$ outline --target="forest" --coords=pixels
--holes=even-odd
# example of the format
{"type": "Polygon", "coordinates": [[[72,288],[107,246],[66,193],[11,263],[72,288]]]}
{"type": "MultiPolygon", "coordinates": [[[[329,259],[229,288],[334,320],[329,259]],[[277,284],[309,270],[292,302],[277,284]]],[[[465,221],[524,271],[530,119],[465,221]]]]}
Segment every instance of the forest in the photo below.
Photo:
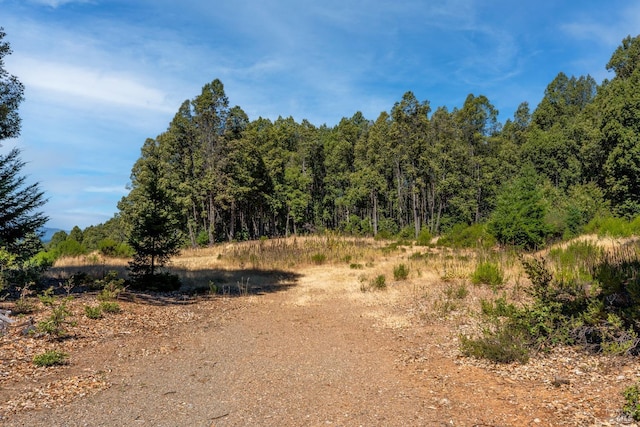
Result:
{"type": "MultiPolygon", "coordinates": [[[[75,231],[77,244],[61,252],[69,254],[106,245],[107,251],[127,253],[126,248],[116,248],[130,238],[137,217],[155,218],[172,238],[185,247],[205,246],[224,241],[237,241],[335,230],[348,234],[380,237],[428,238],[462,230],[484,240],[531,249],[581,233],[588,223],[613,216],[631,221],[640,214],[640,151],[638,141],[640,126],[640,37],[626,37],[605,66],[613,76],[599,84],[590,76],[568,76],[561,72],[549,83],[539,104],[533,109],[524,100],[511,118],[500,124],[496,108],[486,96],[469,94],[460,108],[433,107],[410,92],[372,121],[359,112],[333,126],[316,126],[306,120],[298,122],[291,117],[249,119],[240,106],[231,107],[220,79],[205,84],[200,94],[184,101],[164,132],[145,141],[131,172],[130,193],[118,203],[119,213],[106,223],[75,231]]],[[[66,233],[62,232],[53,242],[65,241],[66,233]]]]}

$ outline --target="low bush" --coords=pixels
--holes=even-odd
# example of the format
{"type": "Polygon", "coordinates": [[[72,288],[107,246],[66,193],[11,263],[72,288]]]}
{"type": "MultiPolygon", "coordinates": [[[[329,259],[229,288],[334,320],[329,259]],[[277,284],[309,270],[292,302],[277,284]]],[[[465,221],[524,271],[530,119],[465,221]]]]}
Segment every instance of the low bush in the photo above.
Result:
{"type": "Polygon", "coordinates": [[[397,266],[395,266],[393,272],[394,276],[394,280],[398,281],[405,280],[407,279],[409,274],[409,270],[407,266],[405,264],[401,264],[397,266]]]}
{"type": "Polygon", "coordinates": [[[102,310],[99,306],[88,306],[88,305],[84,307],[85,316],[87,317],[87,318],[96,320],[101,318],[103,317],[102,310]]]}
{"type": "Polygon", "coordinates": [[[478,358],[483,358],[498,363],[510,363],[515,362],[526,363],[529,358],[529,350],[526,345],[526,341],[520,331],[503,327],[494,332],[485,331],[483,336],[475,339],[462,336],[460,338],[461,352],[466,356],[478,358]]]}
{"type": "Polygon", "coordinates": [[[121,308],[119,304],[117,302],[111,301],[104,301],[102,302],[101,302],[99,307],[101,311],[105,313],[116,314],[120,312],[121,312],[121,308]]]}
{"type": "Polygon", "coordinates": [[[316,253],[311,256],[311,260],[314,264],[319,265],[321,265],[325,263],[327,259],[326,255],[323,253],[316,253]]]}
{"type": "Polygon", "coordinates": [[[496,239],[490,234],[488,232],[485,224],[479,224],[470,225],[464,224],[456,224],[438,240],[438,245],[456,248],[490,248],[496,245],[496,239]]]}
{"type": "Polygon", "coordinates": [[[60,351],[55,350],[51,350],[44,353],[40,354],[34,356],[33,361],[34,364],[41,367],[48,367],[58,365],[63,365],[67,363],[68,354],[60,351]]]}
{"type": "Polygon", "coordinates": [[[378,290],[386,288],[386,279],[385,275],[379,275],[370,282],[370,287],[374,289],[378,289],[378,290]]]}
{"type": "Polygon", "coordinates": [[[640,382],[626,388],[622,393],[625,401],[623,408],[623,413],[631,418],[636,421],[640,421],[640,382]]]}
{"type": "Polygon", "coordinates": [[[432,236],[428,228],[422,228],[416,240],[416,244],[419,246],[430,246],[431,244],[432,236]]]}
{"type": "Polygon", "coordinates": [[[492,288],[496,289],[502,286],[504,278],[502,270],[497,264],[490,262],[486,261],[479,264],[477,266],[471,277],[472,283],[477,285],[482,284],[490,285],[492,288]]]}

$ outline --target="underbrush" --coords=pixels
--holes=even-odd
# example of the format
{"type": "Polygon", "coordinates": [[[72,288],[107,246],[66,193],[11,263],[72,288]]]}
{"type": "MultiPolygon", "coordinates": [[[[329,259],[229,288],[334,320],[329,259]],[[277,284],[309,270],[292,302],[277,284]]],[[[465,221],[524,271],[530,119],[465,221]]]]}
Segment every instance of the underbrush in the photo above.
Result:
{"type": "Polygon", "coordinates": [[[219,262],[257,269],[290,268],[308,265],[317,265],[341,263],[357,265],[362,264],[362,261],[375,259],[380,253],[378,248],[380,245],[367,238],[347,237],[327,232],[317,236],[264,239],[231,245],[219,255],[219,262]]]}
{"type": "Polygon", "coordinates": [[[482,315],[485,326],[482,335],[478,337],[461,337],[461,349],[464,355],[486,358],[496,362],[525,362],[532,351],[543,351],[557,345],[576,345],[592,352],[620,355],[640,355],[640,313],[637,308],[640,302],[640,247],[637,243],[624,245],[605,250],[589,242],[575,242],[562,249],[551,250],[547,257],[520,257],[523,268],[532,285],[528,290],[529,303],[518,306],[507,302],[506,297],[499,298],[492,302],[483,301],[482,315]]]}

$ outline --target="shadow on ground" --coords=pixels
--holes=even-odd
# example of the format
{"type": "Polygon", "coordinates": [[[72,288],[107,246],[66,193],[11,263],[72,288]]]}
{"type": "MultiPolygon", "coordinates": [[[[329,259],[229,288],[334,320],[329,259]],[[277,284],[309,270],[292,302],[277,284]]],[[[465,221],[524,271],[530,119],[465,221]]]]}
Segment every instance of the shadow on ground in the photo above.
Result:
{"type": "MultiPolygon", "coordinates": [[[[290,271],[278,270],[248,269],[213,269],[191,270],[172,268],[167,272],[178,276],[182,284],[179,290],[171,292],[152,292],[135,290],[128,288],[119,297],[136,302],[161,305],[168,304],[191,304],[197,302],[198,298],[222,296],[231,297],[240,297],[252,295],[261,295],[283,291],[296,286],[301,275],[290,271]]],[[[116,272],[120,278],[126,278],[126,268],[119,266],[99,265],[101,266],[68,266],[61,268],[53,267],[47,273],[47,284],[44,289],[53,285],[56,294],[66,293],[73,295],[79,295],[85,293],[98,292],[96,288],[91,285],[95,279],[102,279],[110,271],[116,272]],[[73,277],[80,277],[82,281],[68,293],[63,286],[73,277]]]]}

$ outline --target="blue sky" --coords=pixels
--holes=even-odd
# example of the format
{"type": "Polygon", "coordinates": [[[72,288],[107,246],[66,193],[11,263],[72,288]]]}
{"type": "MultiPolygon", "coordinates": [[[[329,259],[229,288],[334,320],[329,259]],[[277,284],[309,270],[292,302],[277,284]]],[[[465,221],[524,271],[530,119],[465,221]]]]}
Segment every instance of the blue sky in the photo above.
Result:
{"type": "Polygon", "coordinates": [[[68,229],[101,223],[114,216],[118,200],[127,193],[130,171],[146,138],[153,138],[164,131],[183,100],[197,96],[203,85],[219,77],[232,104],[241,106],[251,119],[293,116],[297,120],[307,119],[315,125],[333,125],[359,111],[372,121],[411,89],[419,100],[429,100],[432,106],[460,107],[468,93],[487,96],[505,121],[524,100],[535,108],[546,87],[559,72],[577,76],[590,74],[599,82],[610,76],[604,65],[625,36],[640,33],[640,3],[625,0],[593,1],[528,0],[517,2],[502,0],[170,0],[0,0],[0,23],[14,52],[5,59],[5,68],[25,84],[25,100],[21,106],[22,130],[20,138],[4,141],[0,153],[19,146],[29,180],[38,181],[50,200],[44,209],[50,220],[47,226],[68,229]]]}

